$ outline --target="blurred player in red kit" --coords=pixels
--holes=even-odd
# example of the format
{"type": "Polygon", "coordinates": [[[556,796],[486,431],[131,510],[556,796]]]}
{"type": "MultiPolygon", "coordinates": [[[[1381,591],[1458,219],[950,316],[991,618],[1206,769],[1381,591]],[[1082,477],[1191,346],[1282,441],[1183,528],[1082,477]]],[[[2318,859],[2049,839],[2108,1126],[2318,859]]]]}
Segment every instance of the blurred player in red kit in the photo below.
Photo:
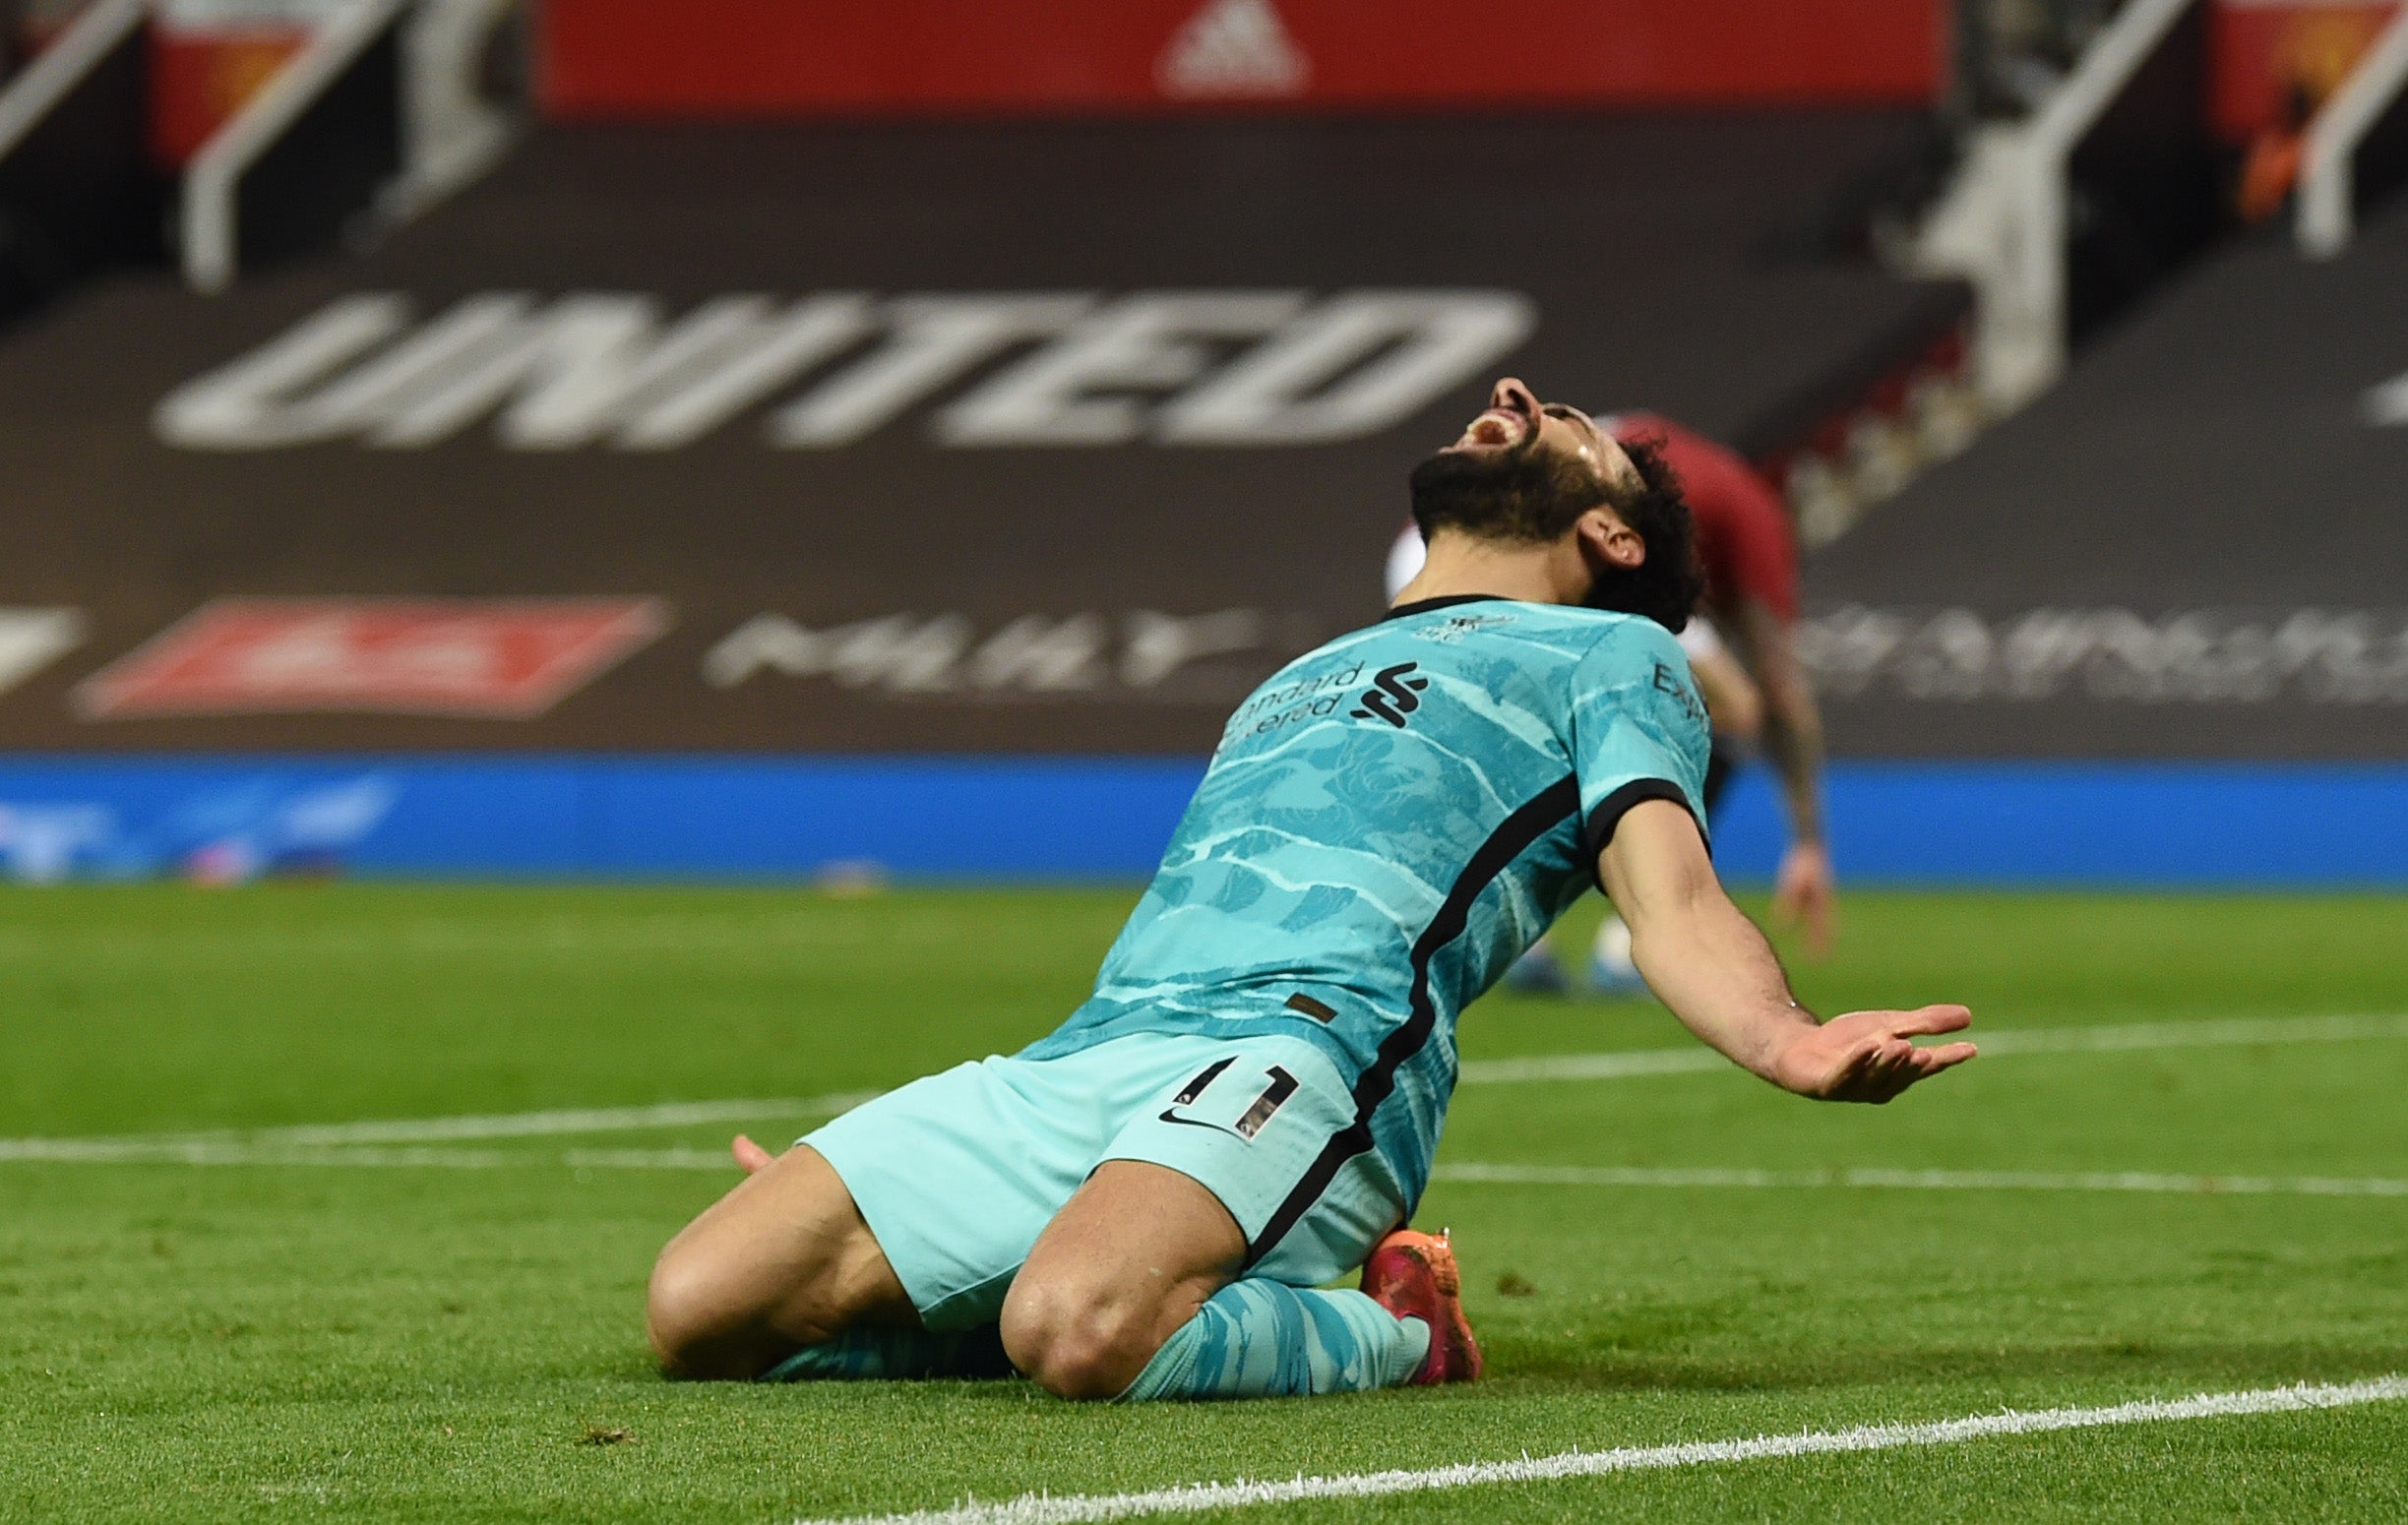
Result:
{"type": "MultiPolygon", "coordinates": [[[[1787,510],[1775,490],[1737,453],[1659,414],[1629,412],[1598,419],[1617,440],[1652,442],[1680,479],[1696,519],[1698,550],[1706,575],[1705,600],[1680,640],[1711,715],[1713,750],[1704,802],[1713,810],[1739,765],[1760,749],[1780,774],[1792,839],[1776,875],[1775,916],[1802,929],[1813,952],[1827,950],[1835,929],[1835,882],[1824,835],[1821,795],[1822,727],[1810,682],[1795,653],[1791,634],[1799,612],[1798,552],[1787,510]]],[[[1630,954],[1630,933],[1619,918],[1610,914],[1600,928],[1590,961],[1590,981],[1602,991],[1643,989],[1630,954]]],[[[1419,532],[1409,525],[1390,551],[1387,581],[1390,598],[1419,572],[1425,552],[1419,532]]],[[[1561,988],[1568,982],[1554,954],[1543,943],[1515,969],[1515,983],[1525,988],[1561,988]]]]}

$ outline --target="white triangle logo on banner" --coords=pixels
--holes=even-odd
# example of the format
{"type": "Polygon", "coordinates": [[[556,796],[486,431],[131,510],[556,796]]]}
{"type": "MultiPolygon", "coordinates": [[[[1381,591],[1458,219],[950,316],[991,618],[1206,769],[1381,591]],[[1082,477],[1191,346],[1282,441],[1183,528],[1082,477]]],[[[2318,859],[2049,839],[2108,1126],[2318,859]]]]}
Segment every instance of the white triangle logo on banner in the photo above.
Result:
{"type": "Polygon", "coordinates": [[[1310,62],[1269,0],[1209,0],[1172,35],[1156,66],[1160,89],[1173,97],[1291,96],[1303,92],[1310,75],[1310,62]]]}

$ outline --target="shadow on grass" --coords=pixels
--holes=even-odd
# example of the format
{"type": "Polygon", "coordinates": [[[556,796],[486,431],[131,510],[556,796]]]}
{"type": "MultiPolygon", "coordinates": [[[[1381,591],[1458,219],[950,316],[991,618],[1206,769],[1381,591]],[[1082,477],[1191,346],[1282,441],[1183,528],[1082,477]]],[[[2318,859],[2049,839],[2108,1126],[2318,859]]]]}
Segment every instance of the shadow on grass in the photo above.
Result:
{"type": "MultiPolygon", "coordinates": [[[[2036,1382],[2076,1381],[2128,1384],[2157,1392],[2346,1381],[2408,1372],[2408,1347],[2299,1343],[2114,1342],[2052,1345],[2007,1350],[1864,1350],[1841,1353],[1791,1352],[1756,1359],[1685,1358],[1607,1351],[1567,1354],[1560,1344],[1507,1338],[1489,1347],[1489,1372],[1477,1391],[1502,1398],[1574,1394],[1717,1393],[1773,1396],[1854,1388],[1959,1386],[2024,1387],[2036,1382]]],[[[942,1402],[1078,1411],[1095,1406],[1059,1403],[1022,1378],[717,1386],[715,1392],[749,1407],[780,1391],[846,1405],[942,1402]]],[[[706,1385],[658,1382],[660,1389],[700,1395],[706,1385]]]]}

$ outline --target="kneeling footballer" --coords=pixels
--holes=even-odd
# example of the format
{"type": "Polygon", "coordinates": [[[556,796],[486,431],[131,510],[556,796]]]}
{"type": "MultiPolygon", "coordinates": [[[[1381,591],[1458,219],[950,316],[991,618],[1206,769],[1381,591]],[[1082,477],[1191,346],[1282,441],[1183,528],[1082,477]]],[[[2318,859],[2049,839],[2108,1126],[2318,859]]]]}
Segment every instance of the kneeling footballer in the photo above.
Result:
{"type": "Polygon", "coordinates": [[[1066,1399],[1168,1399],[1327,1393],[1475,1378],[1481,1366],[1449,1244],[1406,1228],[1429,1178],[1456,1073],[1456,1018],[1593,883],[1630,923],[1636,963],[1657,995],[1699,1039],[1765,1080],[1810,1098],[1878,1103],[1975,1055],[1968,1042],[1918,1048],[1912,1038],[1966,1027],[1961,1006],[1817,1018],[1795,1001],[1770,946],[1718,885],[1702,829],[1706,717],[1676,640],[1700,590],[1689,512],[1659,456],[1507,379],[1458,440],[1415,467],[1410,494],[1429,561],[1384,620],[1292,661],[1236,711],[1153,881],[1103,963],[1092,998],[1032,1048],[918,1080],[836,1119],[777,1158],[739,1138],[748,1178],[666,1246],[649,1284],[649,1336],[671,1375],[719,1380],[1023,1373],[1066,1399]],[[1360,1268],[1361,1291],[1325,1288],[1360,1268]]]}

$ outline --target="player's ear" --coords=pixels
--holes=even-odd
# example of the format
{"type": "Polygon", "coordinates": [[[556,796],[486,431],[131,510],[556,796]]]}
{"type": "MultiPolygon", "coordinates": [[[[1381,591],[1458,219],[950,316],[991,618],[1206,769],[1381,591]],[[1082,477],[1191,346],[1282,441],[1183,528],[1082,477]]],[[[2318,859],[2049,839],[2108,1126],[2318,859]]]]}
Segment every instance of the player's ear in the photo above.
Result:
{"type": "Polygon", "coordinates": [[[1631,570],[1642,565],[1647,554],[1643,537],[1626,523],[1610,506],[1601,505],[1584,513],[1575,522],[1574,534],[1584,556],[1594,567],[1631,570]]]}

